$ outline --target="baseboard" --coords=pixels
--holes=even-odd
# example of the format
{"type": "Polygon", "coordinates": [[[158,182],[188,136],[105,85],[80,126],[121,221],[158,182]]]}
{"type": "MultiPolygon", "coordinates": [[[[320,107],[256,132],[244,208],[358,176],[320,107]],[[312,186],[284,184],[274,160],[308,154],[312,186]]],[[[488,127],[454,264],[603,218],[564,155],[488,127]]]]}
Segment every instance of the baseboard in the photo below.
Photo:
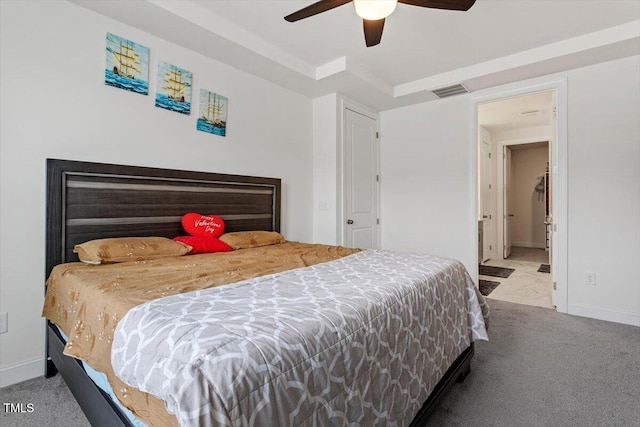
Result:
{"type": "Polygon", "coordinates": [[[535,248],[544,249],[546,246],[544,242],[543,243],[527,242],[512,242],[512,247],[515,246],[520,247],[535,248]]]}
{"type": "Polygon", "coordinates": [[[44,369],[44,357],[38,357],[13,364],[4,366],[0,368],[0,387],[4,387],[43,375],[44,369]]]}
{"type": "Polygon", "coordinates": [[[640,313],[618,311],[580,305],[572,305],[570,304],[568,308],[568,314],[591,318],[612,322],[636,326],[640,326],[640,313]]]}

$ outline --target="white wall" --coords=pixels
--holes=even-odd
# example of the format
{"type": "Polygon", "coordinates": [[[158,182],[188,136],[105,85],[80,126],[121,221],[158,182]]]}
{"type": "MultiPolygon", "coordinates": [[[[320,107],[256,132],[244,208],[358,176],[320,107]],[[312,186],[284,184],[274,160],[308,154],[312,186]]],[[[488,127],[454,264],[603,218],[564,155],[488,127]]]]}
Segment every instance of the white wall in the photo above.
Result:
{"type": "MultiPolygon", "coordinates": [[[[472,96],[480,96],[528,87],[554,79],[566,78],[568,83],[568,313],[631,324],[640,325],[640,146],[640,57],[636,56],[478,92],[472,96]],[[597,273],[596,287],[583,285],[584,270],[597,273]]],[[[475,254],[476,237],[472,229],[476,207],[473,171],[476,158],[469,141],[475,126],[471,121],[471,94],[382,112],[383,145],[382,156],[383,248],[422,251],[459,258],[470,270],[476,268],[475,254]]]]}
{"type": "Polygon", "coordinates": [[[535,140],[542,141],[547,140],[553,135],[553,129],[551,125],[546,125],[542,126],[530,126],[506,130],[497,130],[493,132],[493,139],[497,142],[525,140],[535,140]]]}
{"type": "Polygon", "coordinates": [[[42,374],[43,367],[44,322],[40,315],[43,303],[45,230],[45,158],[56,158],[250,175],[279,177],[283,179],[282,233],[290,240],[312,241],[312,100],[290,91],[69,3],[60,1],[18,2],[1,1],[1,44],[0,219],[0,312],[9,311],[9,333],[0,336],[0,386],[42,374]],[[111,32],[150,47],[150,96],[143,96],[104,85],[105,33],[111,32]],[[171,62],[194,73],[193,114],[187,116],[154,107],[155,75],[157,60],[171,62]],[[229,97],[227,138],[195,131],[198,90],[200,86],[229,97]]]}
{"type": "Polygon", "coordinates": [[[339,97],[336,93],[313,99],[313,241],[317,243],[330,244],[334,245],[338,243],[337,213],[339,209],[338,196],[338,190],[339,174],[341,167],[338,163],[340,146],[340,118],[341,110],[339,97]]]}
{"type": "Polygon", "coordinates": [[[615,320],[633,317],[636,325],[640,325],[640,100],[640,56],[576,70],[570,74],[568,107],[569,211],[569,309],[578,314],[598,313],[599,317],[615,320]],[[584,285],[584,271],[596,272],[596,287],[584,285]]]}
{"type": "Polygon", "coordinates": [[[388,111],[381,113],[382,137],[381,161],[382,205],[382,245],[384,249],[427,253],[460,259],[470,272],[477,267],[474,245],[478,242],[471,223],[475,220],[476,201],[473,197],[471,178],[469,172],[472,162],[477,162],[475,150],[469,145],[468,100],[465,96],[446,99],[388,111]]]}
{"type": "Polygon", "coordinates": [[[545,194],[536,192],[536,186],[544,175],[548,159],[548,147],[538,147],[534,148],[512,149],[511,164],[512,177],[511,188],[511,205],[514,216],[512,220],[512,246],[545,248],[546,227],[544,223],[545,219],[545,194]]]}

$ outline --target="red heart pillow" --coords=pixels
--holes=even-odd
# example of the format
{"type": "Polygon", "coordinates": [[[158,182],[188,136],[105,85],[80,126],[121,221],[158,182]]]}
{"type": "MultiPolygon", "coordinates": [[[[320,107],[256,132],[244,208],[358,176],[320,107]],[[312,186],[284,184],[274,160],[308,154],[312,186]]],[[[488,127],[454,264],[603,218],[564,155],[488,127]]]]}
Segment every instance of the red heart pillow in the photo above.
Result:
{"type": "Polygon", "coordinates": [[[192,247],[192,249],[189,254],[207,253],[224,252],[232,251],[232,248],[224,242],[216,238],[199,236],[178,236],[172,240],[183,243],[192,247]]]}
{"type": "Polygon", "coordinates": [[[207,216],[196,213],[187,213],[182,218],[182,225],[186,232],[193,236],[219,237],[224,231],[224,223],[223,219],[215,215],[207,215],[207,216]]]}

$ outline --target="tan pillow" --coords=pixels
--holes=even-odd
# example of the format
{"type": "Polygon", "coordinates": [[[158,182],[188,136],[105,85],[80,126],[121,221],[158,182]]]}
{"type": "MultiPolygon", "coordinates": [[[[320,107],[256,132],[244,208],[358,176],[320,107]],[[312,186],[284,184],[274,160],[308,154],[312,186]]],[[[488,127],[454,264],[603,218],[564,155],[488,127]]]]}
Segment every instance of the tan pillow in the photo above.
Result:
{"type": "Polygon", "coordinates": [[[234,249],[240,249],[265,246],[283,243],[286,241],[282,235],[277,232],[263,231],[247,231],[241,232],[226,233],[220,236],[219,240],[223,241],[234,249]]]}
{"type": "Polygon", "coordinates": [[[90,264],[113,263],[137,260],[143,260],[184,255],[188,253],[192,248],[188,245],[162,237],[125,237],[123,238],[110,238],[93,240],[75,246],[74,251],[82,262],[90,264]]]}

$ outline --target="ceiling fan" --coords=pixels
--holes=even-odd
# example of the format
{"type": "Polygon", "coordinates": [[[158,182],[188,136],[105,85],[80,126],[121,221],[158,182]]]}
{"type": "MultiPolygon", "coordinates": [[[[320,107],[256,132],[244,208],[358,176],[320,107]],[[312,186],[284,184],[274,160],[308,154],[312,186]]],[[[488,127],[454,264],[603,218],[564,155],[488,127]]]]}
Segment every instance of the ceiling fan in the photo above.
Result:
{"type": "Polygon", "coordinates": [[[357,15],[363,18],[363,23],[366,46],[370,47],[380,43],[384,26],[385,18],[389,16],[395,9],[398,2],[415,6],[440,9],[465,11],[472,7],[476,0],[321,0],[312,4],[285,17],[284,19],[289,22],[293,22],[319,14],[353,1],[357,15]]]}

